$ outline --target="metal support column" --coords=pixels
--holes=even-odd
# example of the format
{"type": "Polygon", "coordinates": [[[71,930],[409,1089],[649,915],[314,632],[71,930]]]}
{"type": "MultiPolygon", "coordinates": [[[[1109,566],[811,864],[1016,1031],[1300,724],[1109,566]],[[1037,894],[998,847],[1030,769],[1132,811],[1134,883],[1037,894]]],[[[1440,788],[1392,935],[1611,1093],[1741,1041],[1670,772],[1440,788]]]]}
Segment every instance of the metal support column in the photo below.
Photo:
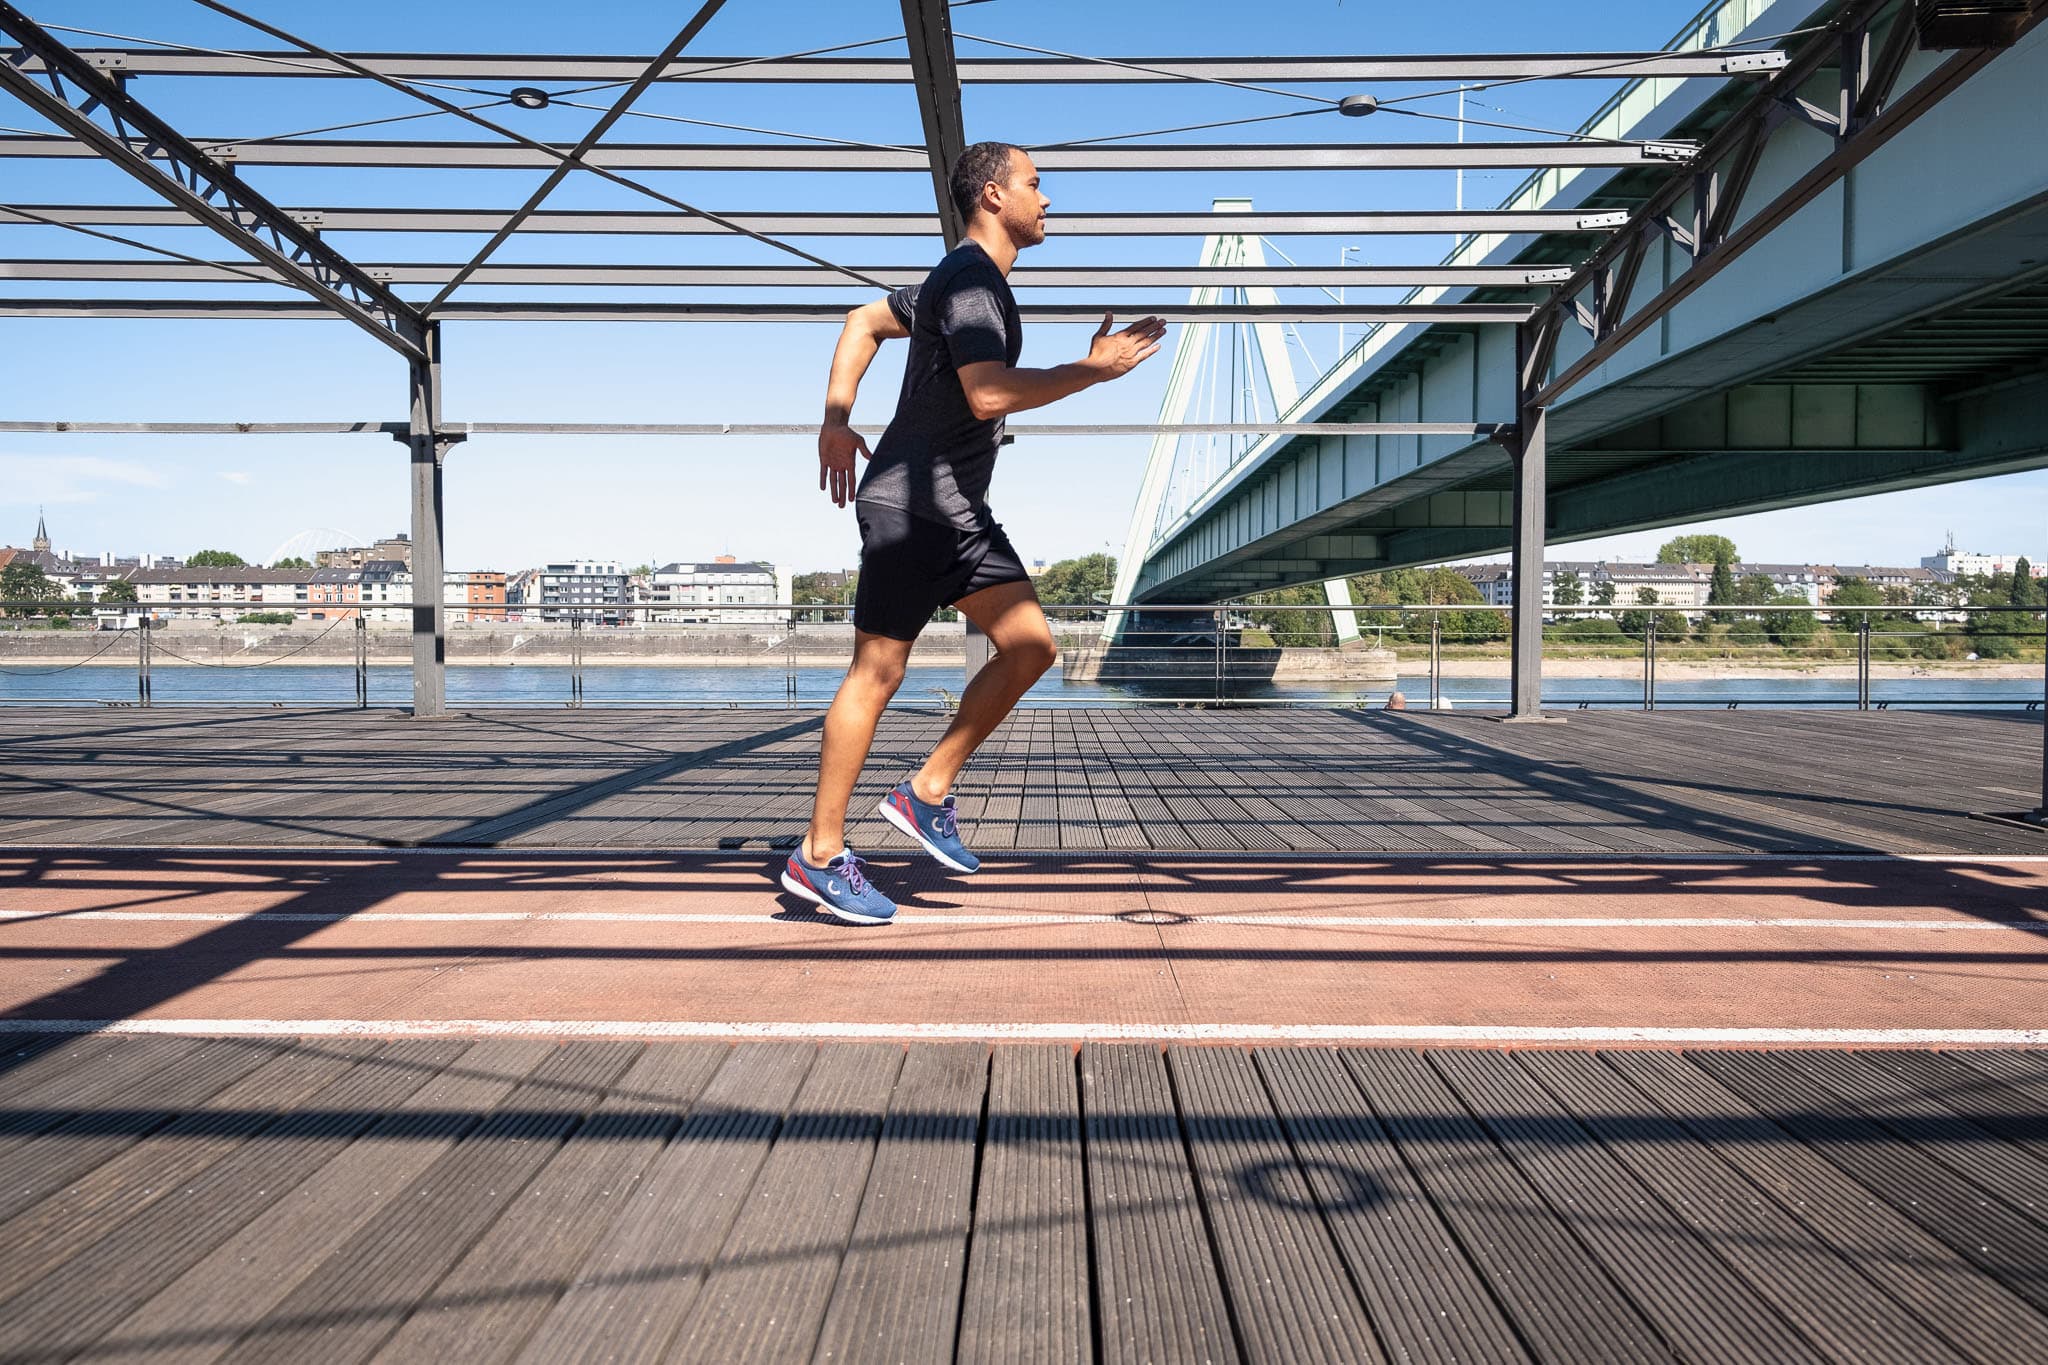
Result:
{"type": "Polygon", "coordinates": [[[409,427],[406,435],[411,467],[412,631],[413,717],[432,720],[446,715],[443,523],[443,468],[447,450],[460,438],[441,431],[441,349],[439,324],[428,324],[416,337],[425,358],[411,363],[409,427]]]}
{"type": "Polygon", "coordinates": [[[1546,409],[1526,404],[1518,414],[1518,432],[1514,444],[1514,477],[1512,568],[1513,599],[1510,722],[1562,721],[1562,717],[1547,717],[1542,710],[1542,668],[1543,578],[1546,514],[1546,409]]]}
{"type": "Polygon", "coordinates": [[[964,682],[971,684],[981,669],[987,665],[994,653],[990,639],[975,623],[962,614],[964,634],[964,682]]]}

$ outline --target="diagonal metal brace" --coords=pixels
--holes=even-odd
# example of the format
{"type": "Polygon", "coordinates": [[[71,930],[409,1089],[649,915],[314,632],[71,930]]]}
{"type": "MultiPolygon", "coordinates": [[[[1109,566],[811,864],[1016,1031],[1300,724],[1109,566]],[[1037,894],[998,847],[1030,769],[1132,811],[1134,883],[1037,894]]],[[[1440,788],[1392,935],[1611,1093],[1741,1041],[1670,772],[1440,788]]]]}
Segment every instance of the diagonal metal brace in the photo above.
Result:
{"type": "Polygon", "coordinates": [[[943,233],[949,251],[965,236],[966,222],[954,204],[950,190],[950,170],[966,147],[959,79],[946,0],[901,0],[910,60],[943,233]]]}
{"type": "Polygon", "coordinates": [[[194,145],[129,94],[124,85],[57,40],[13,6],[0,0],[0,29],[19,49],[0,61],[0,88],[201,223],[278,272],[282,281],[305,292],[410,359],[424,359],[424,352],[413,338],[424,322],[404,300],[323,242],[316,234],[242,182],[232,170],[194,145]],[[25,57],[41,63],[48,89],[21,69],[25,57]],[[91,115],[103,111],[115,127],[102,127],[91,115]]]}

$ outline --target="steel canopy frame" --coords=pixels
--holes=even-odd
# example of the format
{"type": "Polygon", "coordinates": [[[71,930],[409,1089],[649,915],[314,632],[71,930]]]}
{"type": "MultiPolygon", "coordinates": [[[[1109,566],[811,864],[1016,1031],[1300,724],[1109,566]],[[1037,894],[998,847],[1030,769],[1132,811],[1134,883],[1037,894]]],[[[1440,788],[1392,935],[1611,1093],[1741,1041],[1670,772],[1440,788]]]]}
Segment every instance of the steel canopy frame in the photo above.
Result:
{"type": "MultiPolygon", "coordinates": [[[[962,236],[946,180],[967,139],[961,113],[961,83],[1086,85],[1213,81],[1343,84],[1768,76],[1792,65],[1786,52],[1731,47],[1685,52],[1423,57],[1075,59],[1055,55],[958,59],[945,0],[900,0],[908,58],[677,58],[723,0],[708,0],[665,51],[652,57],[332,53],[216,0],[197,1],[294,47],[277,53],[67,48],[0,0],[0,32],[32,33],[0,81],[66,135],[0,135],[0,158],[109,158],[169,200],[175,211],[118,205],[0,208],[0,223],[64,225],[207,226],[254,255],[261,271],[313,295],[315,303],[253,299],[0,299],[0,316],[306,318],[340,311],[408,356],[411,403],[405,423],[0,423],[0,430],[383,431],[409,445],[417,577],[437,604],[414,609],[415,715],[443,712],[442,467],[452,445],[472,434],[680,435],[781,434],[782,424],[448,423],[441,418],[441,320],[838,321],[844,303],[504,301],[448,298],[460,285],[758,287],[891,286],[920,272],[843,267],[779,240],[788,235],[962,236]],[[218,139],[204,150],[142,111],[122,85],[133,76],[354,78],[374,81],[484,129],[498,142],[218,139]],[[780,82],[909,83],[918,95],[921,147],[599,142],[637,96],[658,83],[780,82]],[[545,169],[548,181],[518,209],[280,208],[246,190],[238,166],[545,169]],[[931,176],[935,213],[709,213],[620,171],[918,172],[931,176]],[[488,262],[497,246],[517,232],[655,235],[738,233],[803,258],[809,268],[609,265],[503,266],[488,262]],[[505,82],[596,81],[628,88],[577,144],[542,143],[407,82],[422,80],[505,82]],[[321,234],[342,231],[477,233],[488,240],[465,265],[360,265],[333,251],[321,234]],[[542,210],[547,191],[576,168],[653,199],[672,212],[542,210]],[[430,304],[410,304],[391,291],[400,282],[442,286],[430,304]],[[95,109],[117,110],[118,137],[91,121],[95,109]],[[65,83],[90,97],[64,102],[65,83]]],[[[1568,138],[1552,141],[1091,145],[1032,148],[1040,167],[1056,172],[1431,170],[1465,168],[1690,169],[1699,150],[1692,142],[1568,138]]],[[[1241,269],[1215,272],[1082,266],[1018,272],[1019,285],[1100,289],[1161,285],[1268,290],[1258,304],[1148,306],[1170,322],[1329,322],[1509,326],[1536,338],[1541,301],[1341,306],[1280,304],[1271,287],[1462,285],[1515,292],[1553,284],[1565,266],[1241,269]]],[[[1581,233],[1597,242],[1632,219],[1618,210],[1406,212],[1402,211],[1239,214],[1097,213],[1062,217],[1075,236],[1147,236],[1234,233],[1581,233]]],[[[1025,435],[1301,430],[1487,436],[1541,453],[1541,407],[1512,428],[1456,423],[1029,425],[1025,435]]],[[[185,256],[177,261],[36,261],[0,263],[0,277],[182,282],[220,279],[223,265],[185,256]]],[[[1023,315],[1039,321],[1096,322],[1100,307],[1026,305],[1023,315]]]]}

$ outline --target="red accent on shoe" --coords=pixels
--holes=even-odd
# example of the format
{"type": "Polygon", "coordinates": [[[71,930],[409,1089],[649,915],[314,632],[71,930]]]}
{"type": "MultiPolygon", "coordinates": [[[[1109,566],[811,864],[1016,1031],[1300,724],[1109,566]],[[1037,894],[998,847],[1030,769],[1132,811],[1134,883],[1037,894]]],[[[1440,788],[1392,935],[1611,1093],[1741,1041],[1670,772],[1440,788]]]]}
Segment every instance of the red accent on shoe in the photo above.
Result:
{"type": "Polygon", "coordinates": [[[814,891],[817,889],[811,880],[801,862],[796,856],[792,855],[788,862],[789,870],[793,871],[799,880],[807,887],[814,891]]]}

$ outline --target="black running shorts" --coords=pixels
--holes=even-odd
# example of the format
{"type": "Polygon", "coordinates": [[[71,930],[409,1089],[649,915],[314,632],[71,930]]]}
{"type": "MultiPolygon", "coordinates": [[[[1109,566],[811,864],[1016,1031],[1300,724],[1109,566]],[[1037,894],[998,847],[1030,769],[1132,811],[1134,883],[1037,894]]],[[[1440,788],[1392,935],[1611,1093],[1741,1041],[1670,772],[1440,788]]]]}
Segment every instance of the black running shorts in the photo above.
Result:
{"type": "Polygon", "coordinates": [[[863,544],[854,611],[855,628],[902,641],[915,640],[935,610],[984,589],[1008,582],[1029,582],[1028,574],[1002,528],[994,523],[972,531],[916,516],[903,509],[857,501],[855,510],[863,544]]]}

